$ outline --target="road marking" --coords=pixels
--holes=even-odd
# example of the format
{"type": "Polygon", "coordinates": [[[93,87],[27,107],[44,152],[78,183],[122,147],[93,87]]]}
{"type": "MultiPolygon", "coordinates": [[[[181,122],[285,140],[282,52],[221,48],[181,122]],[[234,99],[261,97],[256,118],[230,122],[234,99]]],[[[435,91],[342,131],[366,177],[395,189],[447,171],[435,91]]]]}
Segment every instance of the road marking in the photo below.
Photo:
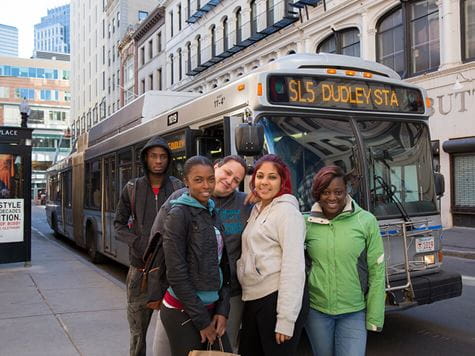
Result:
{"type": "Polygon", "coordinates": [[[470,276],[466,276],[462,275],[462,281],[464,285],[471,286],[475,286],[475,277],[470,276]]]}

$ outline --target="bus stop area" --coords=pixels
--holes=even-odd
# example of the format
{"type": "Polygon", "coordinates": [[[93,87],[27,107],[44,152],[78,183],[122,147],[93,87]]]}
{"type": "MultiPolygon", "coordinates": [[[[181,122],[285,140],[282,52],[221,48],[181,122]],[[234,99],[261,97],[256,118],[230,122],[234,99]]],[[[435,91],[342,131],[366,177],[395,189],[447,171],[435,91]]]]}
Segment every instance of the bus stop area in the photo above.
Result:
{"type": "MultiPolygon", "coordinates": [[[[126,316],[126,293],[125,284],[104,272],[53,238],[32,228],[32,250],[31,267],[24,267],[24,263],[16,263],[0,264],[0,356],[53,355],[129,355],[129,331],[126,316]]],[[[155,323],[153,318],[149,331],[149,344],[151,350],[153,330],[155,323]]]]}
{"type": "MultiPolygon", "coordinates": [[[[55,355],[128,355],[129,339],[128,324],[126,318],[126,292],[125,285],[56,240],[49,234],[44,234],[34,227],[32,233],[32,250],[31,267],[24,267],[23,263],[0,264],[0,356],[55,355]]],[[[475,229],[463,228],[454,228],[443,231],[445,254],[475,259],[475,229]]],[[[154,318],[150,325],[147,349],[151,350],[153,330],[155,323],[154,318]]]]}

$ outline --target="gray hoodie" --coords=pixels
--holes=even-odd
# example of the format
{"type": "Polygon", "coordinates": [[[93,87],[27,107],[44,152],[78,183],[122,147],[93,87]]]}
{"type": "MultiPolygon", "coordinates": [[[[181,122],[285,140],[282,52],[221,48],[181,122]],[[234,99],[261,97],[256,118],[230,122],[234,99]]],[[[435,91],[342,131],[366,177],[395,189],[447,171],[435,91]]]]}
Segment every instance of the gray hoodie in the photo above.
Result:
{"type": "Polygon", "coordinates": [[[267,206],[261,210],[261,203],[257,203],[254,207],[249,218],[248,223],[242,235],[242,252],[241,257],[237,262],[237,273],[242,289],[242,300],[247,301],[259,299],[278,291],[276,332],[291,336],[293,335],[294,325],[301,308],[305,282],[305,263],[304,254],[305,224],[303,216],[299,211],[299,205],[297,200],[293,195],[285,194],[276,198],[267,206]]]}

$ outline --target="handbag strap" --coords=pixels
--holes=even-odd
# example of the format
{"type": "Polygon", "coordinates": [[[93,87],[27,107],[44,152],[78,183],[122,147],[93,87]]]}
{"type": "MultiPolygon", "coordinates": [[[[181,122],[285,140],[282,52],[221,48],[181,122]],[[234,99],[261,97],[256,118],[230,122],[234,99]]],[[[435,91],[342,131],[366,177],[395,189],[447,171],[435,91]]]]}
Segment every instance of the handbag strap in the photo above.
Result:
{"type": "MultiPolygon", "coordinates": [[[[219,335],[218,337],[219,345],[221,353],[222,352],[224,352],[224,349],[221,337],[219,335]]],[[[212,349],[212,345],[209,341],[207,344],[207,351],[211,351],[212,349]]]]}

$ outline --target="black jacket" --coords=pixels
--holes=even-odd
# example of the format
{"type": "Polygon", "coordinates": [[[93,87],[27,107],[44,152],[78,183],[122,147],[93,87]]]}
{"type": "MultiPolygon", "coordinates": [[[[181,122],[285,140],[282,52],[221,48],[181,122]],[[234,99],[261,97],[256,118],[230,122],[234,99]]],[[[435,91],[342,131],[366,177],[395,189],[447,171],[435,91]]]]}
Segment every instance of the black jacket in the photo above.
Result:
{"type": "Polygon", "coordinates": [[[144,264],[143,255],[147,246],[150,233],[155,217],[161,206],[176,189],[183,187],[183,184],[177,178],[168,176],[168,172],[172,158],[171,153],[166,142],[158,136],[148,141],[142,150],[141,155],[141,161],[146,174],[139,178],[129,182],[135,185],[135,220],[132,228],[129,228],[129,220],[132,215],[129,191],[126,184],[123,189],[117,207],[114,222],[115,235],[118,240],[127,243],[129,247],[129,261],[132,266],[142,269],[144,264]],[[145,159],[146,152],[149,148],[158,146],[165,149],[168,154],[168,165],[163,182],[157,197],[155,197],[148,176],[148,171],[145,159]]]}
{"type": "Polygon", "coordinates": [[[198,330],[204,329],[212,322],[208,311],[196,292],[201,291],[219,291],[219,296],[214,313],[227,317],[229,313],[230,287],[230,273],[225,239],[222,258],[218,267],[217,242],[214,227],[218,228],[224,238],[224,228],[215,212],[211,214],[207,209],[178,204],[172,207],[165,221],[163,237],[163,243],[168,281],[177,297],[184,306],[185,310],[198,330]],[[223,283],[220,288],[221,281],[220,276],[219,265],[223,273],[223,283]]]}
{"type": "MultiPolygon", "coordinates": [[[[246,194],[242,192],[236,191],[225,197],[214,197],[212,198],[216,204],[216,210],[225,230],[224,237],[229,259],[231,287],[231,297],[241,294],[241,288],[236,275],[236,261],[241,257],[241,236],[252,209],[252,204],[244,204],[246,194]]],[[[171,201],[176,199],[181,196],[184,192],[188,192],[187,187],[174,192],[162,206],[156,217],[151,230],[150,241],[158,233],[163,233],[164,222],[172,206],[171,201]]]]}

